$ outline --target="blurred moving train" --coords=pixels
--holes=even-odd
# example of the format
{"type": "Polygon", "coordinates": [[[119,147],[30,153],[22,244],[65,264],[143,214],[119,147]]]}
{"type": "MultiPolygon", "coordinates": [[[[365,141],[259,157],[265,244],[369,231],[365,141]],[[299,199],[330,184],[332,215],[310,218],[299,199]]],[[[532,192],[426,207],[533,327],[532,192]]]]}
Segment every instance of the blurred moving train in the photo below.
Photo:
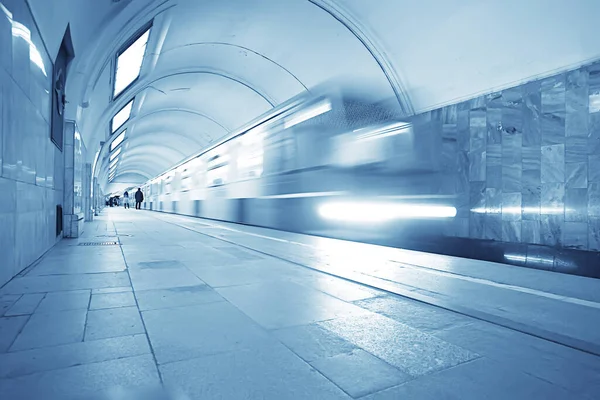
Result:
{"type": "Polygon", "coordinates": [[[404,236],[439,235],[444,221],[455,216],[454,197],[437,195],[445,176],[426,136],[416,136],[411,125],[396,117],[395,108],[371,101],[354,92],[342,89],[325,91],[317,89],[287,101],[208,148],[144,184],[142,190],[145,196],[144,209],[199,217],[343,239],[382,243],[387,239],[400,239],[404,236]]]}

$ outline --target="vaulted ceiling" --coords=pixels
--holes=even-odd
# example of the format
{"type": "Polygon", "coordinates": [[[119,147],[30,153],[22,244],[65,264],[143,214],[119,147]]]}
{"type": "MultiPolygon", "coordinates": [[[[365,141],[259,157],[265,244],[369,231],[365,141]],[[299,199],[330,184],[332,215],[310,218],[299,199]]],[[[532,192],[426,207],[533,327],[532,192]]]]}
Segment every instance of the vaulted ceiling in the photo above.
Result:
{"type": "Polygon", "coordinates": [[[56,54],[66,23],[70,24],[76,55],[71,67],[67,84],[68,107],[67,117],[76,121],[88,150],[88,162],[93,162],[100,149],[95,175],[108,191],[109,144],[116,134],[111,136],[110,121],[121,108],[134,98],[130,118],[117,133],[127,129],[113,183],[142,183],[287,99],[324,82],[358,83],[377,99],[394,99],[404,114],[413,114],[539,77],[600,57],[600,43],[597,39],[597,17],[600,13],[600,2],[592,0],[376,0],[102,0],[75,2],[67,0],[29,0],[39,26],[52,57],[56,54]],[[116,53],[151,21],[152,25],[139,77],[122,95],[112,100],[116,53]]]}

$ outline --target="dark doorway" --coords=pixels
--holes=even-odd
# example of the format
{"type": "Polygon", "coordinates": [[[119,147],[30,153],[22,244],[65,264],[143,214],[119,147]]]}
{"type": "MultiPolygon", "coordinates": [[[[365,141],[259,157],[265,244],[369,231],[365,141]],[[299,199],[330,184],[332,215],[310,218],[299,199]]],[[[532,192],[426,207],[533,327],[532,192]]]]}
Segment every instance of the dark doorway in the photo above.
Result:
{"type": "Polygon", "coordinates": [[[74,55],[69,26],[68,25],[54,64],[53,71],[52,100],[52,119],[51,140],[62,152],[63,146],[64,116],[66,101],[66,96],[65,89],[67,74],[67,68],[74,55]]]}

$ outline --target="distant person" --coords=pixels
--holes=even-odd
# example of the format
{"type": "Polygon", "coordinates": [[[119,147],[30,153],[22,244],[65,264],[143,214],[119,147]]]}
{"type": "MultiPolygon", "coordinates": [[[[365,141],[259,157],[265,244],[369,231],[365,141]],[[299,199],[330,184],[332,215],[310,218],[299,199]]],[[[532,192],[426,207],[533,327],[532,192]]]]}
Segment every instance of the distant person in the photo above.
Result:
{"type": "Polygon", "coordinates": [[[123,196],[124,208],[126,209],[130,208],[129,201],[129,195],[128,191],[125,191],[123,196]]]}
{"type": "Polygon", "coordinates": [[[135,198],[136,204],[135,208],[139,210],[140,208],[141,210],[141,203],[143,202],[144,198],[144,197],[140,187],[135,194],[135,198]]]}

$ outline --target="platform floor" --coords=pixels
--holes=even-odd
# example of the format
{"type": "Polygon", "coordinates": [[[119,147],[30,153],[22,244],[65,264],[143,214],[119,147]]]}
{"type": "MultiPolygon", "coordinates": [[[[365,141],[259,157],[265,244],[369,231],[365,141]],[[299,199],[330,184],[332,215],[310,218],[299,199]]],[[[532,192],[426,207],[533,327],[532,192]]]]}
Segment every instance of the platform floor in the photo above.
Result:
{"type": "Polygon", "coordinates": [[[597,399],[600,391],[600,281],[497,264],[340,241],[137,210],[106,209],[78,240],[63,240],[34,265],[0,289],[0,399],[312,399],[597,399]]]}

